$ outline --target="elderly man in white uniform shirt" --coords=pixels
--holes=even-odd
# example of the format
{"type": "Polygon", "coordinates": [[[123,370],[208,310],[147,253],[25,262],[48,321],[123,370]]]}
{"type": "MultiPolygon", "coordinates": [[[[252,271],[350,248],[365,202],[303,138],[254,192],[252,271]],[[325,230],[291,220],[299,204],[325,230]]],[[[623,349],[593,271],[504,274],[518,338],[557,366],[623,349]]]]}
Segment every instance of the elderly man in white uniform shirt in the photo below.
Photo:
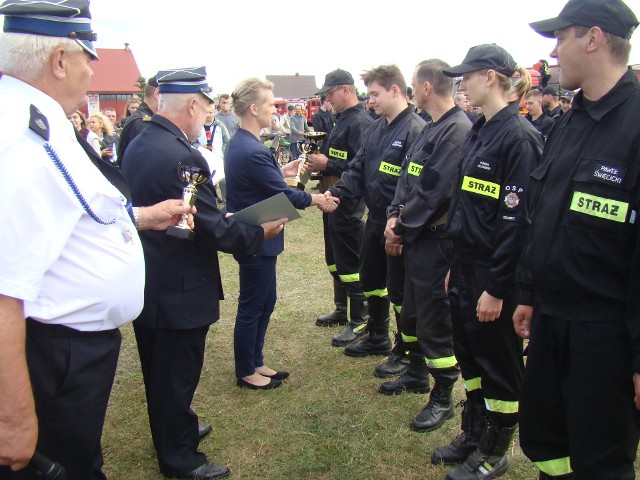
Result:
{"type": "Polygon", "coordinates": [[[34,469],[24,468],[36,451],[64,465],[70,480],[104,479],[100,441],[108,399],[113,382],[120,345],[119,327],[135,318],[142,309],[144,282],[144,258],[136,229],[165,229],[189,210],[177,199],[142,208],[131,207],[129,188],[120,173],[91,153],[91,148],[77,135],[66,117],[82,106],[92,73],[89,63],[96,58],[87,0],[68,0],[64,2],[9,0],[0,5],[0,14],[4,14],[4,34],[0,35],[0,196],[5,212],[0,238],[0,479],[25,479],[38,478],[34,469]]]}

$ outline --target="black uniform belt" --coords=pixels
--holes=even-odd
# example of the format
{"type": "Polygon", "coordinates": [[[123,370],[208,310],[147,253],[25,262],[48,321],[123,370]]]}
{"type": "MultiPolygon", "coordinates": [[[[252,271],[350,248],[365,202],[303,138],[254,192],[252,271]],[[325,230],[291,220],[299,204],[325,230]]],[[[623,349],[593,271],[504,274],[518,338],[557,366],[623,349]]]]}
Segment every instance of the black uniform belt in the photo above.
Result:
{"type": "Polygon", "coordinates": [[[27,331],[33,334],[54,337],[87,337],[110,336],[118,333],[118,328],[114,329],[99,331],[94,331],[86,332],[77,330],[63,325],[51,324],[46,324],[27,317],[26,322],[27,331]]]}

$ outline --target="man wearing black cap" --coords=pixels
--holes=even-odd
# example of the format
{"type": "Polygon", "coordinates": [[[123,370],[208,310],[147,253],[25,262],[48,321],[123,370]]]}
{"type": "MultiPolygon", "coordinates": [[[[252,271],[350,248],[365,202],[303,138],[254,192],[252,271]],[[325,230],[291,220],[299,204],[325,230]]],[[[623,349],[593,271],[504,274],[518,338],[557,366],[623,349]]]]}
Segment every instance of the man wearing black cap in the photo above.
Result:
{"type": "Polygon", "coordinates": [[[553,119],[557,118],[563,114],[562,108],[559,104],[559,95],[557,89],[553,87],[545,87],[542,91],[542,101],[543,109],[545,114],[553,119]]]}
{"type": "MultiPolygon", "coordinates": [[[[219,301],[222,297],[217,251],[250,255],[258,253],[264,237],[269,238],[282,230],[282,222],[271,222],[260,227],[242,223],[226,217],[217,209],[214,186],[209,182],[199,186],[196,204],[198,220],[193,241],[183,240],[161,233],[141,235],[146,263],[145,305],[134,326],[144,379],[151,432],[161,472],[167,476],[202,479],[219,478],[230,474],[227,467],[208,462],[206,456],[198,450],[199,441],[210,429],[199,431],[198,418],[191,408],[191,402],[200,378],[208,329],[219,317],[219,301]]],[[[213,102],[204,67],[160,71],[157,75],[159,87],[159,110],[125,154],[123,172],[131,184],[134,201],[146,202],[171,192],[180,193],[185,185],[178,172],[178,163],[209,171],[206,161],[191,144],[200,134],[209,106],[213,102]]]]}
{"type": "MultiPolygon", "coordinates": [[[[365,333],[367,314],[367,306],[360,282],[358,266],[363,227],[362,219],[365,209],[364,201],[361,197],[342,201],[335,212],[330,215],[323,212],[325,256],[328,269],[333,277],[335,311],[317,318],[316,325],[321,326],[346,325],[343,331],[332,338],[332,346],[344,346],[352,342],[365,333]]],[[[325,95],[327,100],[331,102],[336,113],[335,126],[326,142],[321,145],[321,153],[308,156],[309,168],[323,173],[319,188],[324,191],[339,180],[361,147],[365,129],[373,122],[357,99],[353,78],[349,72],[339,69],[327,73],[322,89],[317,93],[325,95]]]]}
{"type": "Polygon", "coordinates": [[[158,84],[155,74],[147,82],[144,91],[144,99],[135,112],[125,119],[124,127],[121,133],[118,145],[117,156],[121,165],[126,149],[131,142],[148,124],[152,117],[158,111],[158,84]]]}
{"type": "Polygon", "coordinates": [[[96,58],[87,0],[61,2],[8,0],[0,6],[0,14],[4,14],[4,34],[0,36],[0,135],[0,197],[11,213],[0,232],[0,466],[0,479],[37,479],[34,469],[11,472],[25,466],[36,450],[64,465],[69,479],[104,479],[100,441],[110,391],[114,380],[120,344],[120,326],[132,320],[141,311],[144,282],[144,261],[137,229],[165,229],[187,211],[180,200],[166,201],[151,207],[132,207],[129,187],[119,171],[100,159],[82,137],[69,128],[67,117],[83,105],[92,72],[89,63],[96,58]]]}
{"type": "Polygon", "coordinates": [[[634,479],[634,464],[640,431],[640,250],[637,213],[640,207],[640,124],[636,121],[640,105],[640,84],[628,65],[631,35],[639,23],[633,12],[620,0],[570,0],[556,18],[532,23],[532,28],[545,37],[558,38],[551,56],[558,59],[561,86],[572,90],[581,88],[574,98],[571,110],[560,118],[547,143],[540,166],[531,176],[535,181],[529,195],[530,233],[518,276],[522,296],[513,320],[517,334],[530,339],[520,412],[520,440],[523,451],[540,469],[540,478],[634,479]]]}
{"type": "MultiPolygon", "coordinates": [[[[390,307],[392,302],[397,325],[403,300],[404,280],[404,256],[387,256],[384,247],[384,232],[387,220],[386,209],[392,202],[405,155],[421,132],[425,123],[408,104],[406,98],[406,85],[403,75],[396,65],[383,65],[363,73],[362,78],[368,90],[370,103],[381,117],[366,130],[361,148],[340,180],[327,191],[339,199],[363,198],[368,209],[368,214],[362,241],[359,270],[363,291],[367,298],[369,315],[368,334],[361,342],[347,345],[344,351],[345,355],[357,357],[371,355],[391,355],[392,347],[389,337],[390,307]]],[[[420,390],[425,391],[424,385],[420,390]]]]}

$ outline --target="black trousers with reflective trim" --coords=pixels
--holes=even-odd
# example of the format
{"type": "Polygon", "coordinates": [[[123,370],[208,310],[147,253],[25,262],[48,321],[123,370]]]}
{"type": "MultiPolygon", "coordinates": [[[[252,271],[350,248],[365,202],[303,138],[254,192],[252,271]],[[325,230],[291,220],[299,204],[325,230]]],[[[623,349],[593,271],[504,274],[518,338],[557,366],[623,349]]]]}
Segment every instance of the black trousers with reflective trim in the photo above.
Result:
{"type": "Polygon", "coordinates": [[[384,233],[385,226],[366,220],[360,256],[360,276],[363,292],[369,292],[388,289],[388,297],[381,298],[387,305],[385,318],[380,318],[384,309],[379,306],[369,312],[371,317],[370,324],[384,320],[388,317],[390,302],[397,306],[402,306],[404,295],[404,255],[397,257],[387,256],[384,246],[385,242],[384,233]]]}
{"type": "MultiPolygon", "coordinates": [[[[345,219],[343,213],[336,212],[328,214],[323,212],[323,227],[326,265],[336,265],[336,272],[331,272],[335,279],[339,280],[339,275],[351,275],[359,272],[359,257],[364,227],[362,221],[356,218],[345,219]]],[[[341,282],[350,296],[356,295],[361,299],[362,293],[361,281],[341,282]]]]}
{"type": "Polygon", "coordinates": [[[578,319],[573,321],[541,314],[537,307],[534,312],[520,411],[520,443],[525,454],[534,462],[539,462],[569,457],[577,480],[621,480],[634,478],[634,464],[640,433],[640,413],[635,409],[634,396],[631,347],[627,327],[623,319],[618,322],[585,322],[578,319]]]}
{"type": "Polygon", "coordinates": [[[404,253],[405,257],[404,299],[400,317],[401,331],[406,335],[417,337],[418,342],[407,342],[407,348],[413,352],[426,356],[430,361],[454,356],[450,303],[444,287],[445,278],[449,270],[453,247],[451,242],[443,233],[424,231],[414,244],[407,246],[404,253]]]}
{"type": "Polygon", "coordinates": [[[512,293],[504,297],[501,315],[494,322],[480,322],[477,317],[476,309],[478,300],[486,287],[489,271],[488,267],[461,262],[457,251],[452,266],[449,286],[454,342],[454,351],[465,380],[480,378],[483,398],[517,403],[519,399],[524,370],[522,355],[522,340],[515,333],[512,319],[515,308],[515,303],[512,293]]]}
{"type": "MultiPolygon", "coordinates": [[[[104,332],[86,334],[61,326],[45,325],[28,319],[26,349],[27,362],[33,390],[39,431],[37,450],[47,457],[62,464],[69,480],[106,480],[101,470],[103,463],[101,440],[107,406],[115,375],[121,341],[120,331],[116,329],[104,332]]],[[[31,467],[13,473],[6,467],[0,467],[0,480],[36,480],[40,478],[31,467]]]]}

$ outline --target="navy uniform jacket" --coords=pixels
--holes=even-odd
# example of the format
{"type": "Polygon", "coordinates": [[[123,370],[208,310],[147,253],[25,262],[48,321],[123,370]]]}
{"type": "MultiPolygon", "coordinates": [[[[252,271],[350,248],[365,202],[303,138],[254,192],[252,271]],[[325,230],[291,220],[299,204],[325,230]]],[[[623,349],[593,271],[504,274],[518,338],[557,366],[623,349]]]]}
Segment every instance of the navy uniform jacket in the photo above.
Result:
{"type": "MultiPolygon", "coordinates": [[[[256,254],[263,241],[263,229],[227,218],[217,209],[213,184],[198,185],[198,196],[196,201],[195,236],[193,241],[183,240],[167,235],[165,231],[145,231],[140,233],[145,256],[146,271],[145,304],[142,312],[135,322],[150,327],[177,329],[187,329],[210,325],[219,318],[219,300],[223,298],[217,252],[256,254]]],[[[125,154],[125,160],[136,160],[123,163],[123,172],[131,188],[134,206],[152,205],[168,198],[181,198],[186,183],[178,175],[177,162],[208,169],[207,163],[198,151],[194,150],[178,127],[162,116],[155,114],[147,127],[129,146],[125,154]]]]}
{"type": "Polygon", "coordinates": [[[627,322],[633,347],[633,369],[640,373],[640,237],[638,230],[640,203],[640,125],[636,119],[640,108],[640,84],[630,68],[612,90],[596,102],[585,104],[582,92],[577,94],[569,111],[559,119],[547,142],[540,166],[534,171],[531,201],[532,223],[528,240],[518,274],[519,285],[524,294],[521,303],[536,306],[544,314],[576,321],[627,322]]]}
{"type": "Polygon", "coordinates": [[[460,261],[486,266],[490,268],[486,292],[497,298],[502,298],[514,287],[516,266],[523,246],[526,223],[524,216],[524,201],[528,193],[531,173],[537,165],[542,152],[541,134],[518,112],[518,103],[514,102],[498,112],[487,122],[484,115],[473,125],[464,145],[447,224],[448,232],[452,236],[460,261]]]}
{"type": "Polygon", "coordinates": [[[368,219],[377,224],[386,225],[386,208],[392,203],[395,193],[396,187],[401,171],[402,162],[411,146],[421,133],[425,123],[415,112],[413,107],[407,107],[389,124],[384,116],[375,121],[365,132],[363,143],[354,160],[350,163],[348,171],[343,174],[339,182],[329,188],[332,194],[337,197],[353,198],[363,197],[369,210],[368,219]]]}
{"type": "Polygon", "coordinates": [[[148,124],[154,113],[146,103],[142,102],[136,111],[123,122],[124,124],[117,147],[117,156],[121,165],[126,149],[133,140],[148,124]]]}
{"type": "MultiPolygon", "coordinates": [[[[225,175],[227,190],[227,209],[234,213],[279,193],[284,192],[295,208],[303,209],[311,205],[311,196],[307,193],[289,187],[285,182],[279,167],[271,151],[265,146],[251,133],[243,128],[239,128],[228,144],[224,157],[225,175]]],[[[284,230],[276,236],[263,242],[258,254],[262,256],[276,256],[284,250],[284,230]]]]}
{"type": "Polygon", "coordinates": [[[445,224],[454,183],[456,178],[458,164],[465,138],[471,127],[471,123],[463,110],[456,106],[447,112],[436,122],[431,122],[425,126],[421,135],[413,144],[403,162],[403,170],[397,185],[395,197],[387,212],[388,216],[400,213],[400,205],[404,205],[395,229],[396,234],[403,235],[405,244],[413,244],[426,226],[445,224]]]}

